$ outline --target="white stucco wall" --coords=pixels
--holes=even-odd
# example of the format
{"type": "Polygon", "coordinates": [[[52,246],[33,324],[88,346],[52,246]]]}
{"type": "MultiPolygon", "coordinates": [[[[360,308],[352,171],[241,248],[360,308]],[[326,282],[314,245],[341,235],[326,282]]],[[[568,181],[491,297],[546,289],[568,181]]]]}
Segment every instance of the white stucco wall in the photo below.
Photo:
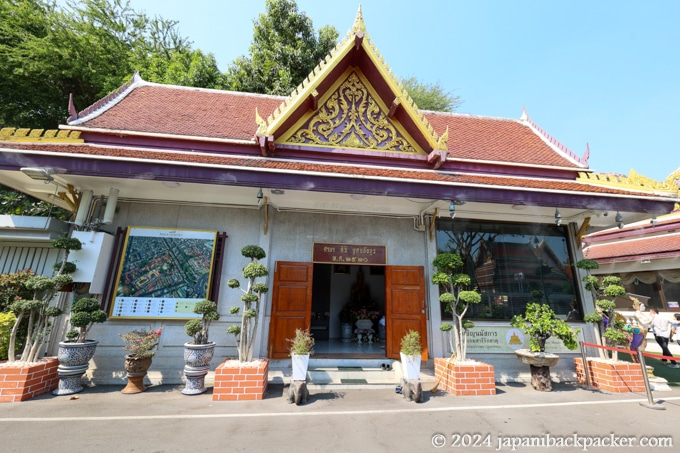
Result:
{"type": "MultiPolygon", "coordinates": [[[[388,265],[424,266],[428,308],[428,342],[430,357],[448,357],[450,353],[448,343],[439,330],[441,316],[438,300],[438,290],[431,282],[431,262],[436,253],[435,241],[429,241],[429,231],[416,231],[411,218],[369,217],[307,213],[279,212],[270,206],[268,233],[264,234],[264,217],[262,209],[189,206],[154,204],[120,203],[115,225],[110,228],[134,226],[216,230],[228,234],[218,303],[221,319],[213,324],[209,337],[217,343],[211,370],[228,358],[236,357],[235,338],[226,333],[227,326],[240,321],[240,317],[227,314],[232,305],[241,305],[241,292],[228,288],[226,282],[233,277],[242,280],[241,271],[248,261],[240,255],[241,247],[250,244],[259,244],[268,253],[264,263],[272,272],[267,282],[271,288],[260,311],[259,332],[255,347],[255,356],[266,357],[270,317],[274,266],[277,261],[292,261],[311,262],[313,242],[320,242],[386,245],[388,265]]],[[[125,384],[123,358],[125,354],[118,334],[142,327],[164,327],[164,332],[149,375],[154,384],[181,384],[183,380],[183,344],[191,339],[184,332],[184,321],[174,320],[110,319],[106,323],[94,326],[90,336],[100,342],[87,377],[97,384],[125,384]]],[[[470,354],[469,357],[494,364],[498,381],[525,381],[529,379],[529,368],[519,362],[513,354],[470,354]]],[[[579,353],[569,354],[553,369],[553,377],[562,380],[573,380],[573,357],[579,353]]],[[[577,324],[583,331],[585,340],[593,343],[592,326],[585,324],[577,324]]],[[[508,321],[499,321],[496,325],[508,325],[508,321]]],[[[206,380],[210,385],[211,373],[206,380]]]]}

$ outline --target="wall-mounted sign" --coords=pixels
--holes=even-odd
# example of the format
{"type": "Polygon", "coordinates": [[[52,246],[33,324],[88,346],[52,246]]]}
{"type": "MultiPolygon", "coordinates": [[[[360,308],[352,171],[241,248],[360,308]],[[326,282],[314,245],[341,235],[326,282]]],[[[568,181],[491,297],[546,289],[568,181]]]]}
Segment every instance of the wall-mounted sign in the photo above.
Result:
{"type": "Polygon", "coordinates": [[[170,229],[164,229],[149,227],[129,227],[126,238],[120,267],[118,271],[113,301],[110,312],[110,318],[154,318],[185,319],[200,316],[193,313],[193,308],[196,302],[207,299],[212,275],[212,267],[217,231],[170,229]]]}
{"type": "MultiPolygon", "coordinates": [[[[476,326],[468,332],[467,353],[512,353],[518,349],[529,349],[529,337],[525,335],[521,329],[503,326],[476,326]]],[[[546,352],[558,353],[573,352],[579,352],[570,350],[564,346],[562,342],[558,339],[552,337],[546,341],[546,352]]]]}
{"type": "Polygon", "coordinates": [[[312,261],[316,263],[343,264],[368,265],[386,265],[386,245],[360,245],[332,243],[313,243],[313,256],[312,261]]]}

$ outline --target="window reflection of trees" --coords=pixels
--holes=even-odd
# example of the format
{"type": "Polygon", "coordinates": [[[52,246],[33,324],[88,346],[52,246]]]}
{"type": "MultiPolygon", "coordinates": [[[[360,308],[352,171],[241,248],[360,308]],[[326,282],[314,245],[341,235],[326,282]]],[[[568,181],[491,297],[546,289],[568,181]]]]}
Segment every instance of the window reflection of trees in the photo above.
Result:
{"type": "MultiPolygon", "coordinates": [[[[510,319],[513,315],[523,313],[528,302],[547,303],[560,316],[565,319],[570,310],[571,302],[577,300],[573,272],[565,228],[550,225],[510,224],[461,220],[449,221],[437,222],[438,253],[449,252],[459,254],[465,263],[464,271],[473,277],[473,284],[482,294],[482,303],[472,308],[466,317],[484,319],[510,319]]],[[[451,317],[442,310],[444,319],[451,317]]]]}

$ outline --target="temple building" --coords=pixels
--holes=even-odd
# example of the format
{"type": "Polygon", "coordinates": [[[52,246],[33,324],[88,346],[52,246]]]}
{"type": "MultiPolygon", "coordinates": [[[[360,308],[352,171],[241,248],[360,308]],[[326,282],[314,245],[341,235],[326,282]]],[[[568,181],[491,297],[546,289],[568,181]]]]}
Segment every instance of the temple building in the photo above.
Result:
{"type": "MultiPolygon", "coordinates": [[[[398,359],[401,336],[410,329],[419,330],[425,342],[423,358],[449,357],[448,341],[438,327],[450,317],[439,304],[439,288],[431,283],[433,258],[440,252],[459,252],[483,299],[470,314],[478,329],[491,333],[469,343],[468,355],[495,365],[497,381],[522,379],[529,371],[512,353],[525,340],[508,323],[532,301],[547,303],[565,320],[573,302],[581,314],[593,311],[593,303],[572,263],[582,258],[581,241],[585,233],[670,213],[678,201],[677,185],[633,175],[628,177],[597,174],[588,167],[588,150],[579,156],[538,126],[520,106],[517,119],[419,110],[369,37],[360,10],[350,31],[294,92],[284,97],[147,83],[139,74],[98,103],[79,111],[71,104],[71,115],[57,131],[3,129],[0,133],[0,181],[9,187],[78,213],[65,230],[83,241],[74,293],[62,293],[62,298],[92,293],[109,313],[109,320],[92,328],[91,336],[101,341],[88,376],[96,383],[121,383],[123,350],[118,334],[139,327],[165,327],[150,378],[163,383],[181,383],[184,325],[194,301],[209,298],[217,302],[222,318],[213,324],[210,338],[218,343],[212,368],[228,357],[236,357],[235,337],[226,333],[227,327],[241,320],[228,309],[240,303],[241,292],[228,289],[227,280],[239,277],[247,262],[240,253],[244,245],[257,244],[266,251],[270,290],[260,310],[255,355],[275,359],[288,357],[287,340],[297,327],[311,327],[317,339],[316,356],[338,361],[363,358],[398,359]],[[344,337],[343,323],[355,323],[358,318],[371,318],[375,339],[370,343],[344,337]],[[369,291],[351,289],[360,281],[369,291]]],[[[44,263],[55,230],[53,224],[25,227],[8,220],[0,225],[0,272],[5,273],[44,263]]],[[[555,369],[557,379],[573,376],[573,361],[564,359],[555,369]]],[[[577,319],[585,340],[594,341],[592,330],[577,319]]]]}

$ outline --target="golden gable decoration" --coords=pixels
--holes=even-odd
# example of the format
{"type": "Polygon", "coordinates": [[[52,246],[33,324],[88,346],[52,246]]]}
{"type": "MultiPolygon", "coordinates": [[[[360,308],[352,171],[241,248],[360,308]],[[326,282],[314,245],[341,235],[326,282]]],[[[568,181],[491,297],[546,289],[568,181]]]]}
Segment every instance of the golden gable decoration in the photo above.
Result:
{"type": "Polygon", "coordinates": [[[372,97],[368,90],[356,72],[352,72],[309,120],[290,137],[285,141],[288,143],[368,149],[386,151],[416,153],[416,150],[389,119],[386,112],[382,110],[378,101],[372,97]]]}

